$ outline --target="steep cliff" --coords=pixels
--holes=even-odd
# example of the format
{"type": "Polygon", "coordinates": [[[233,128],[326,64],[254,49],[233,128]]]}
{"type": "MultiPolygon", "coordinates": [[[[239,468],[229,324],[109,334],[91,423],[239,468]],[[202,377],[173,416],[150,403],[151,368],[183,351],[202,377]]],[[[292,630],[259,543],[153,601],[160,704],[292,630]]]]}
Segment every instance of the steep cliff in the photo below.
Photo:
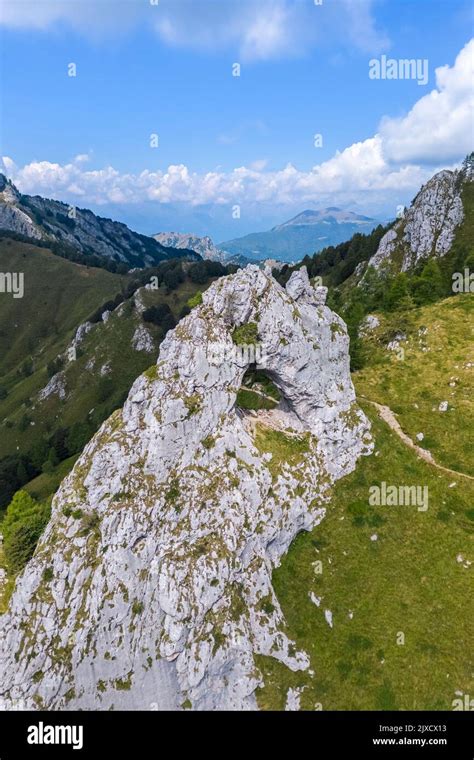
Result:
{"type": "Polygon", "coordinates": [[[445,256],[450,251],[457,229],[463,221],[464,215],[462,196],[463,182],[472,181],[472,173],[466,169],[458,171],[442,171],[433,176],[426,185],[422,187],[410,207],[405,211],[404,215],[384,236],[375,255],[370,259],[369,264],[377,269],[390,261],[394,262],[401,271],[406,271],[414,267],[418,262],[431,256],[440,257],[445,256]]]}
{"type": "Polygon", "coordinates": [[[323,518],[333,482],[354,469],[358,457],[373,450],[368,421],[357,406],[349,372],[348,339],[344,322],[324,305],[326,288],[312,289],[305,269],[295,272],[284,290],[267,272],[252,266],[217,281],[203,294],[203,301],[164,339],[157,364],[136,380],[122,410],[115,412],[91,441],[53,499],[52,517],[34,556],[18,580],[8,611],[0,620],[0,693],[7,707],[13,699],[38,708],[125,709],[251,709],[256,708],[255,691],[262,679],[255,663],[255,654],[272,655],[293,670],[307,669],[310,659],[287,638],[283,616],[271,583],[272,572],[298,532],[310,529],[323,518]],[[255,363],[255,356],[281,393],[279,408],[254,414],[236,408],[236,397],[247,369],[255,363]]]}

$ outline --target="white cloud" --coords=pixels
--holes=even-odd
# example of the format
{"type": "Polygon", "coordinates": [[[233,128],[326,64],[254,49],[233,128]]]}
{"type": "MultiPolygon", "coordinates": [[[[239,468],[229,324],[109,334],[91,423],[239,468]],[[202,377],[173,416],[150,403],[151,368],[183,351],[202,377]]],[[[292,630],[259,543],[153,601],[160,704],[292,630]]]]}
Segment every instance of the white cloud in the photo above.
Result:
{"type": "Polygon", "coordinates": [[[257,159],[250,164],[249,168],[253,170],[258,172],[263,171],[266,167],[268,163],[267,159],[257,159]]]}
{"type": "Polygon", "coordinates": [[[355,46],[366,52],[380,51],[386,49],[390,46],[390,40],[384,32],[377,29],[374,17],[372,13],[373,0],[341,0],[348,22],[347,27],[349,36],[355,46]]]}
{"type": "Polygon", "coordinates": [[[276,57],[300,55],[313,46],[333,40],[339,45],[341,37],[358,49],[375,53],[387,47],[389,42],[384,32],[378,31],[372,11],[374,0],[336,0],[317,5],[310,0],[228,0],[216,2],[212,0],[162,0],[156,22],[156,29],[163,40],[173,45],[207,50],[228,49],[229,45],[235,46],[242,60],[264,60],[276,57]]]}
{"type": "Polygon", "coordinates": [[[0,24],[10,28],[46,30],[60,23],[64,23],[89,36],[96,36],[123,31],[132,27],[143,15],[144,4],[139,0],[3,0],[0,4],[0,24]]]}
{"type": "Polygon", "coordinates": [[[436,88],[417,102],[406,116],[399,118],[386,118],[381,122],[380,129],[386,159],[390,161],[418,161],[423,162],[456,161],[460,155],[471,151],[474,144],[474,38],[459,53],[453,67],[443,66],[436,69],[436,88]]]}
{"type": "Polygon", "coordinates": [[[161,41],[172,46],[211,51],[232,49],[244,61],[270,59],[276,57],[300,55],[315,44],[332,39],[339,43],[341,36],[358,49],[375,53],[387,47],[388,41],[384,33],[378,30],[372,12],[374,0],[333,0],[318,7],[309,0],[160,0],[156,6],[145,0],[1,0],[0,23],[10,28],[32,28],[46,30],[59,24],[66,24],[89,36],[101,36],[130,29],[140,23],[154,28],[161,41]]]}
{"type": "Polygon", "coordinates": [[[321,203],[330,198],[333,204],[359,197],[363,202],[373,199],[399,198],[415,191],[437,170],[460,161],[472,148],[472,118],[465,115],[465,103],[472,105],[469,85],[472,77],[470,58],[474,48],[473,40],[459,54],[453,67],[445,66],[436,71],[438,89],[421,98],[406,116],[399,119],[383,118],[378,134],[363,141],[355,143],[308,171],[302,171],[290,164],[279,170],[268,171],[262,159],[227,172],[218,169],[207,173],[192,172],[186,165],[172,165],[164,170],[145,170],[138,174],[122,174],[112,167],[95,170],[84,167],[86,155],[78,155],[71,163],[63,165],[37,160],[19,169],[10,158],[3,158],[4,172],[12,178],[22,192],[37,193],[74,202],[74,198],[91,204],[157,202],[161,203],[182,202],[192,204],[294,204],[321,203]]]}
{"type": "Polygon", "coordinates": [[[238,167],[229,172],[214,171],[203,174],[190,171],[185,165],[171,165],[166,170],[152,171],[146,170],[138,174],[121,174],[111,167],[87,171],[77,161],[64,165],[46,162],[33,162],[21,168],[16,167],[9,157],[4,159],[4,170],[24,193],[32,193],[74,201],[74,197],[93,204],[120,203],[134,204],[147,201],[163,203],[182,202],[193,205],[208,204],[248,204],[263,203],[286,204],[317,202],[333,194],[341,198],[354,193],[415,190],[431,173],[418,167],[402,167],[389,171],[381,155],[381,140],[377,137],[354,145],[308,172],[302,171],[290,164],[277,171],[264,171],[264,162],[256,161],[248,167],[238,167]]]}

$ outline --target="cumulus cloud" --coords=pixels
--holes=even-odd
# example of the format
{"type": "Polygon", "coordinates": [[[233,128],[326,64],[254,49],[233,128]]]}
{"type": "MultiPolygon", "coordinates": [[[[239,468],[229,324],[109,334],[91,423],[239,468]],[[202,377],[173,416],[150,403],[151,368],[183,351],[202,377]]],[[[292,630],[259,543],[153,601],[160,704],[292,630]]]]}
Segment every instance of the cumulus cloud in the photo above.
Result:
{"type": "Polygon", "coordinates": [[[424,162],[457,160],[461,154],[466,154],[472,150],[474,141],[474,38],[459,53],[453,67],[443,66],[436,69],[436,88],[418,101],[406,116],[399,118],[385,118],[380,125],[380,132],[383,142],[385,158],[390,161],[417,161],[424,162]]]}
{"type": "Polygon", "coordinates": [[[33,28],[45,30],[59,24],[66,24],[89,36],[97,36],[131,29],[138,24],[145,24],[154,28],[159,38],[167,45],[208,51],[227,50],[231,46],[242,60],[264,60],[278,57],[299,55],[316,44],[341,35],[357,49],[376,53],[388,46],[388,40],[384,32],[378,29],[372,11],[374,0],[333,0],[320,6],[305,0],[162,0],[157,4],[141,0],[33,0],[1,0],[0,23],[10,28],[33,28]]]}
{"type": "Polygon", "coordinates": [[[354,145],[307,172],[299,170],[291,163],[276,171],[264,171],[264,162],[258,161],[247,167],[238,167],[229,172],[215,171],[202,174],[190,171],[186,165],[170,165],[167,169],[155,171],[146,170],[136,174],[121,174],[112,167],[86,171],[77,161],[62,165],[44,161],[31,163],[19,169],[9,157],[3,158],[4,170],[24,193],[35,193],[62,199],[85,199],[92,204],[123,203],[133,204],[148,201],[163,203],[182,202],[193,205],[208,204],[263,203],[288,204],[313,202],[330,194],[344,195],[348,193],[386,190],[399,191],[416,189],[429,176],[429,172],[418,167],[403,167],[388,171],[381,155],[381,139],[377,137],[354,145]]]}
{"type": "Polygon", "coordinates": [[[89,162],[91,158],[89,154],[79,154],[75,156],[74,161],[76,163],[87,163],[89,162]]]}

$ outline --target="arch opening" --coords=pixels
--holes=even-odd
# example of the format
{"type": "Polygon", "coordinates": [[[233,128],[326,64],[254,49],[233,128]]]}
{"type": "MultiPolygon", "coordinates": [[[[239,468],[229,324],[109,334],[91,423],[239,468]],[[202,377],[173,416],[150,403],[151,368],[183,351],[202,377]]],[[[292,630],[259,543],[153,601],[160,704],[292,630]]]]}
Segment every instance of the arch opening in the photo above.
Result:
{"type": "Polygon", "coordinates": [[[279,406],[282,400],[281,393],[266,371],[258,368],[256,364],[250,364],[243,377],[241,385],[237,395],[236,405],[242,410],[247,411],[259,411],[263,410],[267,411],[275,409],[279,406]]]}

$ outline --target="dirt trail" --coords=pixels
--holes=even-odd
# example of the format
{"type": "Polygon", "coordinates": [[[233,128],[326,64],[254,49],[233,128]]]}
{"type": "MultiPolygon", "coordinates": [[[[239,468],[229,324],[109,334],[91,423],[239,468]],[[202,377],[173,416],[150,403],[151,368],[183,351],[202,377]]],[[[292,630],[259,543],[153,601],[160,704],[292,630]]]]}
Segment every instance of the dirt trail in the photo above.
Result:
{"type": "Polygon", "coordinates": [[[474,480],[474,476],[450,469],[443,466],[436,462],[431,453],[414,443],[412,439],[403,431],[393,411],[388,406],[382,405],[362,395],[360,397],[374,406],[377,410],[382,420],[386,422],[389,426],[408,447],[415,451],[418,457],[440,470],[446,473],[459,477],[466,478],[470,480],[474,480]]]}

